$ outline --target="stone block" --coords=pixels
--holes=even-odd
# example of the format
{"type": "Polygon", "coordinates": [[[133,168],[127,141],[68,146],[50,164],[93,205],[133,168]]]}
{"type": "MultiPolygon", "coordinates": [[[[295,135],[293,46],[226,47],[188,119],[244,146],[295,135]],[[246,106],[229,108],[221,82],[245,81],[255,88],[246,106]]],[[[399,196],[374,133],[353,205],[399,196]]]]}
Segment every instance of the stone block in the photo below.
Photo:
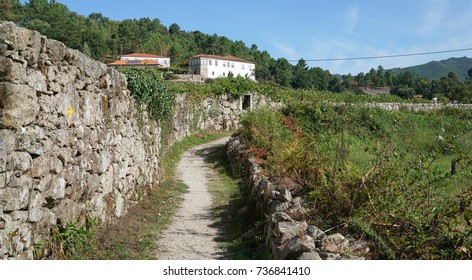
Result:
{"type": "Polygon", "coordinates": [[[43,177],[47,174],[50,173],[54,174],[58,174],[63,170],[63,166],[62,162],[58,158],[58,157],[50,153],[44,153],[44,154],[34,159],[32,167],[29,173],[32,177],[39,178],[43,177]]]}
{"type": "Polygon", "coordinates": [[[40,107],[38,101],[35,90],[29,86],[9,83],[0,83],[0,96],[3,98],[0,101],[1,106],[3,109],[3,116],[0,120],[0,126],[11,128],[29,125],[34,121],[39,112],[40,107]]]}
{"type": "Polygon", "coordinates": [[[27,208],[29,198],[30,194],[30,190],[32,190],[33,184],[33,179],[28,176],[22,176],[19,178],[15,177],[9,182],[5,188],[0,188],[0,202],[3,206],[3,211],[8,212],[27,208]]]}
{"type": "Polygon", "coordinates": [[[29,171],[32,165],[33,161],[33,160],[30,154],[26,152],[11,152],[7,158],[7,161],[6,168],[11,171],[20,171],[24,172],[29,171]]]}
{"type": "Polygon", "coordinates": [[[282,260],[291,259],[295,259],[299,258],[302,253],[315,251],[316,248],[312,238],[308,236],[304,236],[300,237],[295,237],[289,241],[276,248],[278,259],[282,260]]]}
{"type": "Polygon", "coordinates": [[[306,230],[306,234],[310,236],[315,239],[320,240],[326,237],[326,233],[317,227],[315,226],[308,226],[306,230]]]}
{"type": "Polygon", "coordinates": [[[297,259],[300,260],[322,260],[320,256],[317,252],[312,251],[310,252],[305,252],[300,255],[297,259]]]}
{"type": "Polygon", "coordinates": [[[55,213],[62,225],[64,225],[69,222],[77,222],[82,225],[85,221],[85,217],[86,207],[84,203],[80,203],[69,199],[63,199],[56,207],[51,210],[55,213]]]}
{"type": "Polygon", "coordinates": [[[276,241],[278,244],[282,244],[288,240],[289,240],[297,236],[303,236],[308,225],[304,222],[280,222],[275,225],[274,232],[275,236],[277,237],[276,241]]]}
{"type": "Polygon", "coordinates": [[[337,233],[330,235],[322,239],[321,244],[321,249],[326,252],[331,253],[340,253],[348,249],[349,245],[349,240],[344,237],[344,236],[338,233],[337,233]]]}
{"type": "Polygon", "coordinates": [[[57,175],[53,176],[51,182],[49,186],[44,193],[44,197],[49,198],[47,199],[57,200],[61,199],[65,197],[65,194],[66,182],[63,176],[57,175]]]}
{"type": "Polygon", "coordinates": [[[277,198],[278,200],[282,200],[281,201],[290,203],[292,200],[292,196],[290,191],[286,189],[285,189],[280,192],[278,197],[277,198]]]}

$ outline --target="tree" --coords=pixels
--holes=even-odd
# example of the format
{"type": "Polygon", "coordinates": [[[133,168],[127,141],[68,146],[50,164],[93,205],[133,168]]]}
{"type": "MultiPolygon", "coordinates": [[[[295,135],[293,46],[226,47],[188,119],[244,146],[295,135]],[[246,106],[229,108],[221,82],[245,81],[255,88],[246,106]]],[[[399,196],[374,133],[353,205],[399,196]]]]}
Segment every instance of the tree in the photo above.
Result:
{"type": "Polygon", "coordinates": [[[303,58],[298,61],[298,63],[293,68],[293,78],[291,84],[293,88],[298,88],[307,89],[312,87],[312,85],[310,81],[310,77],[309,68],[306,63],[306,62],[303,58]]]}
{"type": "Polygon", "coordinates": [[[169,26],[169,31],[170,35],[175,35],[179,33],[180,31],[180,26],[178,24],[174,23],[169,26]]]}
{"type": "Polygon", "coordinates": [[[22,6],[19,0],[0,0],[0,20],[11,21],[17,21],[21,18],[22,14],[22,6]]]}
{"type": "Polygon", "coordinates": [[[276,62],[271,64],[271,70],[274,80],[279,84],[286,87],[290,87],[292,79],[293,74],[292,71],[292,65],[284,58],[279,58],[276,62]]]}

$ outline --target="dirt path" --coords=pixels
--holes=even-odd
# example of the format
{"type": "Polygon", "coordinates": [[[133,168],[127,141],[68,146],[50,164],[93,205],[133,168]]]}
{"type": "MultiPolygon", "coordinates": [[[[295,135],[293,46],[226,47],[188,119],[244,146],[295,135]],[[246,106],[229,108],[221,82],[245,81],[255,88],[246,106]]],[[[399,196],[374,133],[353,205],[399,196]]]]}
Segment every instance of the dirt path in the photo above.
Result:
{"type": "Polygon", "coordinates": [[[159,248],[158,255],[158,259],[165,260],[188,260],[218,259],[224,256],[224,252],[217,248],[217,244],[214,239],[217,237],[218,229],[211,226],[214,223],[211,211],[211,196],[207,190],[206,184],[208,180],[206,175],[209,171],[205,164],[203,157],[196,155],[197,151],[225,144],[230,138],[227,137],[192,148],[184,153],[177,167],[177,173],[179,177],[189,188],[189,192],[184,195],[184,200],[180,208],[174,217],[172,225],[164,232],[163,236],[158,242],[159,248]]]}

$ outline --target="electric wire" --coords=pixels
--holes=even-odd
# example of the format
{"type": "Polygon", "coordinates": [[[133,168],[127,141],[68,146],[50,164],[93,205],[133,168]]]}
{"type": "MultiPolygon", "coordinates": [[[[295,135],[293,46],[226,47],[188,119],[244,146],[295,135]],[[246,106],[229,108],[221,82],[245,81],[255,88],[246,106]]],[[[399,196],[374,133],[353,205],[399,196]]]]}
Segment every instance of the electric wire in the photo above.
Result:
{"type": "MultiPolygon", "coordinates": [[[[438,51],[425,52],[413,53],[400,54],[388,55],[374,56],[358,57],[336,58],[331,58],[309,59],[303,59],[307,62],[319,62],[340,61],[360,60],[379,59],[391,58],[402,57],[417,56],[428,55],[446,53],[458,52],[467,51],[471,51],[472,49],[472,48],[465,48],[461,49],[446,50],[438,51]]],[[[291,59],[287,61],[299,61],[299,59],[295,60],[291,59]]]]}

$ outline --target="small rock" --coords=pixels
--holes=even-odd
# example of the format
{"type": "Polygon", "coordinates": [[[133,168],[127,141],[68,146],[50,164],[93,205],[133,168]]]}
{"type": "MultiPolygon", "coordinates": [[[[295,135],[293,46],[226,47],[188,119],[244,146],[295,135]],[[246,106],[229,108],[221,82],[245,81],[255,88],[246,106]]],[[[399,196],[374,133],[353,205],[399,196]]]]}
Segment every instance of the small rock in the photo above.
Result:
{"type": "Polygon", "coordinates": [[[270,213],[281,212],[282,212],[286,211],[289,207],[290,206],[289,203],[280,201],[278,200],[273,200],[269,202],[270,213]]]}
{"type": "Polygon", "coordinates": [[[300,197],[296,197],[292,199],[291,203],[293,208],[302,208],[303,206],[303,199],[300,197]]]}
{"type": "Polygon", "coordinates": [[[365,257],[370,251],[370,247],[369,249],[368,243],[362,240],[357,240],[355,241],[354,241],[350,244],[348,249],[356,255],[359,256],[363,256],[365,257]]]}
{"type": "Polygon", "coordinates": [[[284,190],[282,190],[279,194],[277,198],[277,199],[282,201],[284,202],[288,202],[288,203],[292,201],[292,196],[290,191],[286,189],[284,190]]]}
{"type": "Polygon", "coordinates": [[[347,249],[349,245],[349,241],[342,235],[338,233],[323,238],[321,244],[322,250],[331,253],[339,253],[347,249]]]}
{"type": "Polygon", "coordinates": [[[311,236],[312,238],[320,240],[326,237],[326,232],[325,234],[322,230],[315,226],[308,226],[306,230],[307,235],[311,236]]]}
{"type": "Polygon", "coordinates": [[[319,255],[323,260],[341,260],[341,255],[337,253],[320,252],[319,255]]]}
{"type": "Polygon", "coordinates": [[[277,240],[279,244],[281,244],[290,239],[297,236],[303,236],[304,233],[306,229],[307,225],[304,221],[303,223],[297,222],[280,222],[276,224],[274,231],[275,235],[278,237],[277,240]]]}
{"type": "Polygon", "coordinates": [[[274,191],[271,192],[271,198],[275,200],[279,200],[280,192],[274,190],[274,191]]]}
{"type": "Polygon", "coordinates": [[[271,220],[273,224],[276,224],[280,222],[295,222],[289,215],[283,212],[276,212],[271,216],[271,220]]]}
{"type": "Polygon", "coordinates": [[[322,260],[320,256],[317,252],[312,251],[310,252],[305,252],[300,255],[300,257],[298,257],[298,260],[322,260]]]}
{"type": "Polygon", "coordinates": [[[276,248],[278,259],[284,260],[287,259],[297,259],[302,253],[307,252],[313,252],[316,248],[312,238],[308,236],[304,236],[302,237],[295,237],[289,241],[280,246],[276,248]]]}
{"type": "Polygon", "coordinates": [[[366,258],[353,255],[346,254],[342,255],[341,260],[366,260],[364,259],[366,258]]]}

